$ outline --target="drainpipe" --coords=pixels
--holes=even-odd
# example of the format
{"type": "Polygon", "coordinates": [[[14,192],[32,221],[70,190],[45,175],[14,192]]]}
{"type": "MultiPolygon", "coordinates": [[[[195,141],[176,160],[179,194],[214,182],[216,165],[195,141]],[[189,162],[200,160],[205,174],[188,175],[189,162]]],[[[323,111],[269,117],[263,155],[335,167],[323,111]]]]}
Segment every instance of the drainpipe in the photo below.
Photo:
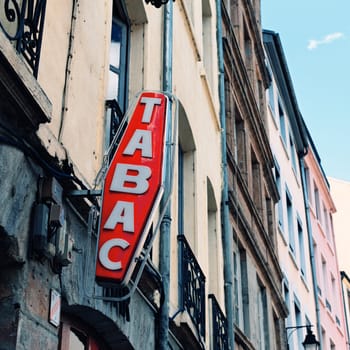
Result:
{"type": "Polygon", "coordinates": [[[65,123],[65,119],[68,108],[68,100],[70,84],[71,67],[72,63],[74,47],[75,39],[75,32],[78,12],[79,0],[73,0],[72,6],[71,19],[68,48],[66,63],[65,72],[64,86],[63,88],[62,99],[61,116],[58,134],[58,141],[61,142],[63,135],[65,123]]]}
{"type": "Polygon", "coordinates": [[[234,332],[233,303],[234,299],[233,286],[233,254],[232,256],[233,238],[230,228],[228,192],[227,158],[226,139],[225,99],[224,70],[223,48],[222,41],[222,25],[221,4],[221,0],[216,0],[217,24],[217,35],[218,55],[219,77],[219,91],[221,134],[222,161],[223,179],[222,198],[221,209],[222,231],[223,256],[224,262],[224,284],[225,300],[226,316],[228,324],[228,334],[229,346],[231,350],[234,350],[234,332]]]}
{"type": "MultiPolygon", "coordinates": [[[[170,195],[171,187],[171,157],[170,152],[167,152],[165,162],[165,186],[163,198],[160,204],[160,212],[165,211],[160,228],[160,248],[159,267],[163,285],[163,296],[160,307],[159,317],[158,350],[168,350],[169,334],[169,305],[170,283],[170,252],[171,244],[170,240],[171,218],[171,204],[170,199],[167,203],[165,200],[170,195]]],[[[163,84],[162,88],[165,93],[172,93],[172,62],[173,40],[173,3],[171,1],[164,5],[163,14],[163,84]]],[[[168,145],[171,143],[172,129],[172,122],[168,121],[166,128],[166,141],[168,145]]],[[[171,115],[172,107],[172,103],[171,98],[169,98],[167,107],[169,115],[171,115]]]]}
{"type": "Polygon", "coordinates": [[[322,350],[323,346],[322,345],[322,334],[320,318],[320,309],[318,295],[317,285],[316,264],[314,252],[312,233],[312,229],[310,217],[310,211],[308,194],[307,192],[304,159],[300,157],[300,166],[301,172],[304,201],[306,217],[307,224],[307,228],[309,244],[310,261],[311,263],[312,277],[314,293],[315,306],[317,327],[318,339],[320,343],[320,349],[322,350]]]}

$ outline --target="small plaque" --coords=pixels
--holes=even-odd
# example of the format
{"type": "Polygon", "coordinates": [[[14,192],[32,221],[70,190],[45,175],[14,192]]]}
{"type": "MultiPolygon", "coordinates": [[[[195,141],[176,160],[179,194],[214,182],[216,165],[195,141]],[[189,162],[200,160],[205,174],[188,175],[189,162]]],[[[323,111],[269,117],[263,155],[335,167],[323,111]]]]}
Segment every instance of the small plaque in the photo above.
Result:
{"type": "Polygon", "coordinates": [[[58,327],[60,323],[61,300],[61,296],[59,292],[53,289],[51,289],[50,294],[50,307],[49,322],[56,327],[58,327]]]}

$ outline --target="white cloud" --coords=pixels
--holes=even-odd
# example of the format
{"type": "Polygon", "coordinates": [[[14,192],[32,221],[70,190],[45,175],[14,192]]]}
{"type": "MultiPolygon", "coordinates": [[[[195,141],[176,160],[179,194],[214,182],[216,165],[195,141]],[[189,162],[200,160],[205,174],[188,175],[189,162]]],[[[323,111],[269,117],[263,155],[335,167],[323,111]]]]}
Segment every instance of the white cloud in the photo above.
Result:
{"type": "Polygon", "coordinates": [[[309,42],[307,48],[310,50],[316,49],[319,45],[328,44],[334,41],[344,37],[344,33],[339,32],[335,32],[327,35],[322,38],[323,39],[317,40],[313,39],[309,40],[309,42]]]}

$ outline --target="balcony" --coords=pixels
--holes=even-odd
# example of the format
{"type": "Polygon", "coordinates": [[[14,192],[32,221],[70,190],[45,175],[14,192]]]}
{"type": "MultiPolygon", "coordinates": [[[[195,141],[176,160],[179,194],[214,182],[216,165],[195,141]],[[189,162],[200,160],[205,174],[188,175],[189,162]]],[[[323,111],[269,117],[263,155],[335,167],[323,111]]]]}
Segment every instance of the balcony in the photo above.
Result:
{"type": "Polygon", "coordinates": [[[37,78],[41,47],[46,5],[46,0],[4,0],[0,8],[0,26],[6,36],[13,44],[19,54],[21,54],[24,59],[33,73],[33,75],[37,78]]]}
{"type": "Polygon", "coordinates": [[[212,342],[213,340],[212,346],[213,350],[228,350],[229,348],[228,341],[227,322],[226,318],[221,309],[214,295],[210,293],[209,298],[211,300],[212,320],[212,342]]]}
{"type": "Polygon", "coordinates": [[[178,235],[179,249],[180,273],[180,305],[183,310],[187,311],[199,335],[205,338],[205,277],[184,235],[178,235]]]}

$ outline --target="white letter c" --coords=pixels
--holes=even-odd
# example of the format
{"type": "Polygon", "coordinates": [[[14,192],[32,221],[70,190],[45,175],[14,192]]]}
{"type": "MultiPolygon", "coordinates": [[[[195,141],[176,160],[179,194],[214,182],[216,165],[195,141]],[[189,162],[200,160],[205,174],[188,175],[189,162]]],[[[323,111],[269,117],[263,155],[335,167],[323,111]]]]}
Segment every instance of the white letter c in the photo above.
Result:
{"type": "Polygon", "coordinates": [[[106,269],[113,270],[118,270],[122,269],[122,265],[120,261],[114,262],[109,258],[109,251],[114,247],[119,247],[123,249],[124,251],[128,246],[129,248],[129,243],[123,239],[115,238],[116,239],[111,239],[105,242],[101,247],[99,253],[99,259],[101,263],[106,269]]]}

